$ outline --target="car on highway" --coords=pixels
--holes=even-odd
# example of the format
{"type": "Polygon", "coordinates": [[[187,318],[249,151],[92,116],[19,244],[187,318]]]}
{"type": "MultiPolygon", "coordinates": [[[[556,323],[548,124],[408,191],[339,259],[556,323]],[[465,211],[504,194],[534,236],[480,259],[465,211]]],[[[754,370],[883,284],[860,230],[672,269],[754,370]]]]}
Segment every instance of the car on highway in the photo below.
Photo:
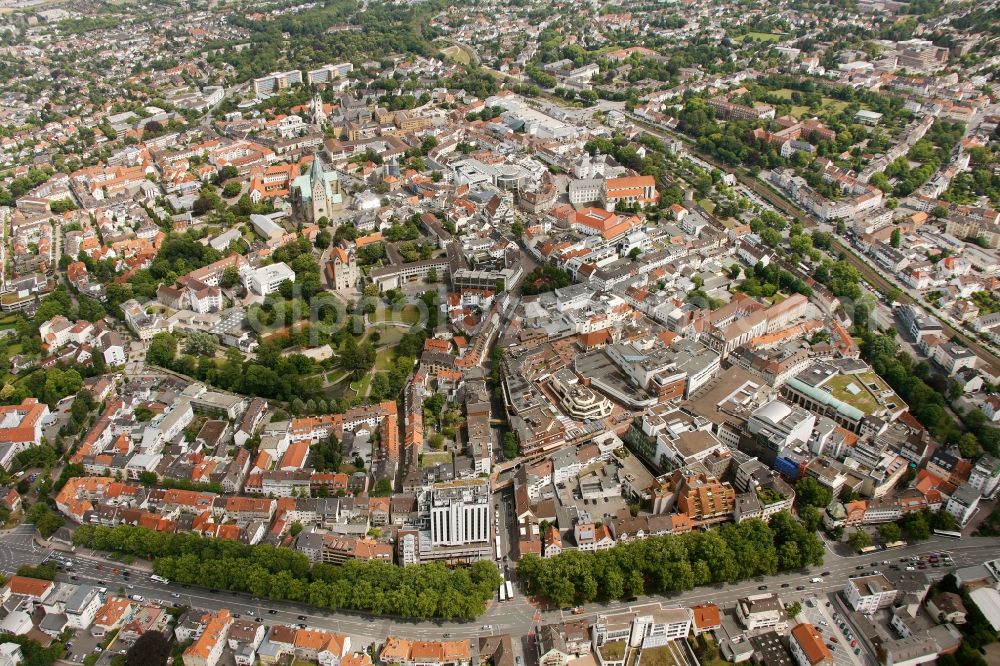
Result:
{"type": "Polygon", "coordinates": [[[483,630],[487,630],[487,631],[492,629],[492,626],[488,624],[481,626],[482,631],[483,630]]]}
{"type": "Polygon", "coordinates": [[[831,572],[829,571],[825,571],[821,573],[821,576],[830,576],[831,574],[831,572]]]}
{"type": "Polygon", "coordinates": [[[830,640],[833,642],[839,642],[836,636],[831,636],[830,640]]]}
{"type": "Polygon", "coordinates": [[[252,611],[247,611],[247,615],[251,617],[255,616],[255,612],[251,610],[252,611]]]}
{"type": "Polygon", "coordinates": [[[171,593],[171,596],[174,598],[180,598],[180,594],[176,593],[171,593]]]}
{"type": "Polygon", "coordinates": [[[758,590],[767,590],[769,586],[765,585],[760,585],[762,586],[758,586],[758,590]]]}
{"type": "Polygon", "coordinates": [[[214,589],[210,589],[209,592],[213,594],[218,594],[220,590],[212,588],[214,589]]]}
{"type": "Polygon", "coordinates": [[[800,591],[805,590],[805,586],[800,585],[795,587],[796,591],[800,591]]]}
{"type": "Polygon", "coordinates": [[[788,583],[782,583],[780,587],[783,588],[787,588],[791,585],[788,583]]]}
{"type": "Polygon", "coordinates": [[[277,610],[273,609],[269,609],[268,612],[270,614],[275,615],[279,612],[277,610]]]}
{"type": "Polygon", "coordinates": [[[857,570],[863,570],[865,567],[865,565],[859,565],[854,568],[857,570]]]}
{"type": "Polygon", "coordinates": [[[303,621],[307,619],[307,617],[303,615],[300,615],[296,617],[299,620],[303,620],[303,621]]]}

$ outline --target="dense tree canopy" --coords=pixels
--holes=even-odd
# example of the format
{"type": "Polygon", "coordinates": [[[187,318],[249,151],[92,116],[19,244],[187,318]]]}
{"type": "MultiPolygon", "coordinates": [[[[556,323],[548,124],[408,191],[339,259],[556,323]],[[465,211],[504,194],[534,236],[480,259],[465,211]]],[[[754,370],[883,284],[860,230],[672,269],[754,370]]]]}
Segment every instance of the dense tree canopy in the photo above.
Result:
{"type": "Polygon", "coordinates": [[[494,563],[482,560],[466,568],[450,569],[439,563],[399,567],[386,562],[351,560],[341,566],[322,564],[311,565],[306,556],[294,550],[263,545],[249,546],[234,541],[202,538],[192,534],[168,534],[125,525],[111,528],[83,524],[74,533],[74,545],[154,559],[155,573],[173,581],[248,593],[261,598],[305,602],[319,607],[338,608],[415,618],[434,618],[451,619],[475,617],[485,611],[485,605],[502,581],[494,563]]]}
{"type": "Polygon", "coordinates": [[[823,547],[818,538],[785,511],[773,516],[770,524],[754,519],[727,525],[709,531],[653,537],[617,545],[609,550],[590,553],[574,550],[546,559],[527,554],[519,563],[518,572],[528,581],[529,591],[548,598],[560,607],[600,600],[608,600],[645,594],[678,592],[713,583],[734,582],[760,575],[772,575],[779,571],[823,563],[823,547]]]}

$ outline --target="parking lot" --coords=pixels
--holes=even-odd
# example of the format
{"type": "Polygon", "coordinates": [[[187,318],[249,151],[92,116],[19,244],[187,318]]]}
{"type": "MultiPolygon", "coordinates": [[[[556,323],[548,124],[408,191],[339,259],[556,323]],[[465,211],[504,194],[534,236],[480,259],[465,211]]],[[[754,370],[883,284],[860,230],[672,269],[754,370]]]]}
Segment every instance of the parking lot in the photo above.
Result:
{"type": "Polygon", "coordinates": [[[850,642],[857,637],[850,638],[838,625],[834,620],[833,615],[836,609],[827,595],[820,595],[814,598],[808,598],[806,603],[802,603],[802,613],[798,619],[813,624],[823,636],[834,657],[834,666],[862,666],[866,663],[865,656],[865,650],[859,641],[856,646],[861,648],[860,656],[855,654],[850,642]]]}
{"type": "Polygon", "coordinates": [[[92,636],[88,631],[78,630],[68,644],[65,659],[72,662],[82,663],[87,656],[94,653],[94,649],[100,644],[103,639],[92,636]]]}

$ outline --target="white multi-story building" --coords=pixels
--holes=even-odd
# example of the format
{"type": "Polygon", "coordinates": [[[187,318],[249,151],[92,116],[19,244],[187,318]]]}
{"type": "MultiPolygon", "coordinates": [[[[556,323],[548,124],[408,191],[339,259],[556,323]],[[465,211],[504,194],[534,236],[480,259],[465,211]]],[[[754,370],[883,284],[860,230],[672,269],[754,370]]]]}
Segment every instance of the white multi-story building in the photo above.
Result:
{"type": "Polygon", "coordinates": [[[763,436],[772,443],[780,447],[792,446],[796,443],[805,443],[810,440],[816,421],[815,415],[799,406],[790,404],[783,400],[777,398],[753,412],[748,422],[747,428],[751,434],[763,436]]]}
{"type": "Polygon", "coordinates": [[[781,632],[788,628],[788,617],[780,598],[774,594],[758,594],[739,599],[736,608],[737,616],[741,624],[748,630],[763,629],[771,629],[781,632]]]}
{"type": "Polygon", "coordinates": [[[672,640],[686,639],[690,632],[692,623],[690,610],[686,608],[670,608],[657,611],[651,614],[637,616],[633,622],[633,630],[632,639],[633,645],[637,642],[643,649],[661,646],[672,640]]]}
{"type": "Polygon", "coordinates": [[[144,450],[152,452],[159,452],[160,447],[176,438],[193,419],[193,410],[189,399],[181,399],[157,421],[146,428],[143,433],[142,446],[144,450]]]}
{"type": "Polygon", "coordinates": [[[1000,460],[993,456],[985,453],[976,463],[970,475],[969,484],[980,492],[983,497],[990,497],[996,490],[1000,482],[1000,460]]]}
{"type": "Polygon", "coordinates": [[[603,192],[604,178],[582,178],[570,181],[568,188],[568,195],[570,203],[575,205],[596,202],[601,199],[603,192]]]}
{"type": "Polygon", "coordinates": [[[67,621],[67,626],[77,629],[87,629],[91,626],[102,603],[100,596],[95,588],[84,585],[78,586],[66,601],[64,611],[67,621]]]}
{"type": "Polygon", "coordinates": [[[341,78],[345,77],[352,72],[354,68],[352,63],[348,62],[334,64],[328,64],[314,70],[307,71],[306,76],[307,83],[311,85],[322,83],[327,83],[335,79],[341,78]]]}
{"type": "Polygon", "coordinates": [[[891,606],[897,595],[897,591],[885,576],[881,574],[852,578],[847,582],[844,592],[845,597],[850,605],[854,610],[869,614],[873,613],[879,609],[891,606]]]}
{"type": "Polygon", "coordinates": [[[969,483],[964,483],[955,490],[944,507],[946,512],[952,515],[960,526],[964,527],[968,522],[976,511],[981,496],[979,491],[969,483]]]}
{"type": "Polygon", "coordinates": [[[258,78],[253,81],[254,94],[258,96],[287,88],[293,85],[302,83],[302,74],[300,70],[291,70],[284,72],[273,72],[263,77],[258,78]]]}
{"type": "Polygon", "coordinates": [[[294,271],[283,262],[279,262],[254,269],[245,266],[241,273],[245,287],[257,294],[264,296],[276,292],[284,281],[294,282],[296,278],[294,271]]]}
{"type": "Polygon", "coordinates": [[[102,333],[95,341],[95,347],[101,351],[107,365],[112,367],[124,365],[127,359],[123,342],[120,334],[117,331],[109,330],[102,333]]]}
{"type": "Polygon", "coordinates": [[[492,527],[490,504],[489,481],[484,479],[460,480],[434,484],[431,490],[430,513],[431,541],[433,546],[461,546],[469,543],[489,541],[492,527]]]}

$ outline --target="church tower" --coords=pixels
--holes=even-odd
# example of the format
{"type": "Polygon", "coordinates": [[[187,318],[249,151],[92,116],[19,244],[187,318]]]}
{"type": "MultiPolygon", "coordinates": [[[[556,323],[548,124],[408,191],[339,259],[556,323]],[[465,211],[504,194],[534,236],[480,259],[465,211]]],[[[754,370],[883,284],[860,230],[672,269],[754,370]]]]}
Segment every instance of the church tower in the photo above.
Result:
{"type": "Polygon", "coordinates": [[[323,173],[323,167],[318,153],[315,153],[309,172],[312,212],[311,221],[314,222],[325,216],[329,218],[330,210],[327,189],[323,173]]]}
{"type": "Polygon", "coordinates": [[[312,124],[322,127],[327,124],[328,117],[324,109],[322,99],[319,93],[317,92],[312,99],[309,106],[309,110],[312,124]]]}

